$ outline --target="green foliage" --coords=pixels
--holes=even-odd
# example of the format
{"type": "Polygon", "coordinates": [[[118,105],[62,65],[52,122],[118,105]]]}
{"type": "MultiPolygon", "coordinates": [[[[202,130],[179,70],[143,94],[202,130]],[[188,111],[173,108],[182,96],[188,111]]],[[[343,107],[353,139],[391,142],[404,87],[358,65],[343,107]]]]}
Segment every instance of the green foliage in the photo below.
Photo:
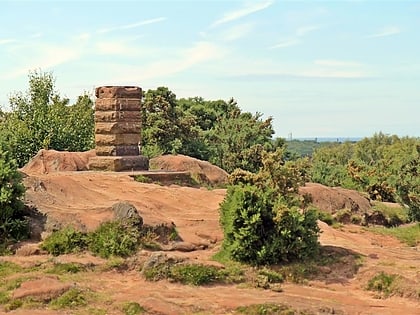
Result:
{"type": "Polygon", "coordinates": [[[226,277],[226,274],[217,267],[213,266],[198,264],[176,264],[170,262],[166,263],[163,263],[143,271],[143,274],[148,281],[156,281],[164,279],[169,279],[175,282],[179,282],[183,284],[187,284],[199,286],[219,281],[223,281],[226,277]]]}
{"type": "Polygon", "coordinates": [[[414,247],[420,245],[420,223],[414,223],[416,224],[405,225],[407,226],[391,227],[392,228],[379,227],[367,228],[371,231],[381,234],[386,235],[390,235],[396,238],[405,243],[409,246],[413,246],[414,247]]]}
{"type": "Polygon", "coordinates": [[[123,305],[122,309],[125,315],[135,315],[144,313],[146,311],[139,303],[135,302],[127,302],[123,305]]]}
{"type": "Polygon", "coordinates": [[[248,172],[234,173],[236,184],[229,187],[227,195],[220,208],[220,220],[224,233],[223,249],[235,260],[256,265],[273,264],[281,262],[304,259],[316,253],[318,249],[318,239],[319,229],[317,225],[317,213],[313,210],[299,210],[298,205],[305,209],[307,200],[301,200],[297,194],[299,185],[305,181],[306,175],[303,167],[297,165],[302,162],[284,162],[282,158],[283,150],[279,149],[272,153],[264,153],[262,162],[263,166],[258,174],[253,174],[248,172]]]}
{"type": "Polygon", "coordinates": [[[312,313],[297,311],[291,307],[285,304],[263,303],[265,304],[253,304],[245,306],[241,306],[236,309],[238,313],[249,315],[283,315],[306,314],[308,315],[312,313]]]}
{"type": "Polygon", "coordinates": [[[78,98],[77,103],[69,107],[69,100],[61,98],[55,90],[55,83],[52,74],[39,71],[29,73],[29,90],[25,93],[17,92],[12,95],[9,100],[12,111],[4,115],[3,121],[0,121],[0,134],[11,146],[12,154],[17,161],[19,166],[22,166],[41,149],[49,149],[75,151],[85,151],[94,147],[94,119],[93,102],[86,94],[78,98]]]}
{"type": "Polygon", "coordinates": [[[196,264],[183,264],[179,265],[176,265],[171,268],[170,276],[174,281],[179,282],[184,284],[199,285],[209,284],[218,280],[220,275],[218,267],[212,266],[196,264]]]}
{"type": "Polygon", "coordinates": [[[89,250],[103,258],[108,258],[111,256],[119,256],[124,257],[132,255],[139,247],[139,241],[140,233],[137,227],[129,221],[123,220],[119,221],[115,221],[102,223],[94,232],[89,235],[89,250]]]}
{"type": "Polygon", "coordinates": [[[399,277],[395,274],[388,274],[384,272],[380,272],[368,281],[367,288],[367,290],[374,291],[378,292],[382,294],[386,297],[390,296],[393,292],[393,284],[395,280],[399,277]]]}
{"type": "Polygon", "coordinates": [[[71,308],[75,308],[88,305],[88,296],[87,292],[77,287],[75,287],[70,289],[63,294],[57,298],[51,300],[49,304],[51,308],[56,310],[61,309],[71,308]]]}
{"type": "Polygon", "coordinates": [[[88,242],[86,234],[76,230],[73,227],[69,226],[63,229],[56,231],[49,235],[42,243],[41,248],[45,250],[49,253],[55,256],[71,253],[77,253],[82,251],[87,248],[88,242]]]}
{"type": "Polygon", "coordinates": [[[148,157],[152,157],[163,154],[184,154],[203,160],[207,160],[229,172],[237,168],[253,171],[257,171],[261,164],[261,155],[264,150],[272,150],[284,143],[280,141],[272,142],[271,138],[273,131],[270,118],[262,121],[260,113],[252,114],[242,112],[234,100],[224,101],[207,101],[201,98],[177,99],[175,94],[165,87],[160,87],[155,90],[150,90],[145,93],[143,107],[142,153],[148,157]]]}
{"type": "Polygon", "coordinates": [[[22,239],[28,236],[28,225],[23,216],[23,211],[24,205],[22,200],[24,195],[25,189],[22,183],[22,177],[17,168],[16,162],[13,158],[9,149],[4,142],[0,140],[0,241],[0,247],[4,247],[9,241],[18,240],[22,239]]]}
{"type": "Polygon", "coordinates": [[[420,217],[420,138],[415,138],[390,136],[379,133],[370,138],[366,138],[356,143],[348,143],[317,149],[313,156],[313,162],[311,171],[312,181],[321,183],[330,186],[340,186],[345,188],[356,189],[367,193],[372,200],[393,202],[397,201],[407,208],[409,217],[413,221],[418,221],[420,217]]]}

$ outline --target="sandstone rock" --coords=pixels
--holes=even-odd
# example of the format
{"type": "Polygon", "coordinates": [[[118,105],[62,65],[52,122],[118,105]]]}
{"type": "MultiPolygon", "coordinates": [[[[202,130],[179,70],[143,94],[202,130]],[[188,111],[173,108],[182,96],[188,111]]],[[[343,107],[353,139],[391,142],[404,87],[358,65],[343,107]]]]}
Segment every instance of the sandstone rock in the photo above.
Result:
{"type": "Polygon", "coordinates": [[[98,98],[95,103],[95,110],[98,111],[140,111],[141,109],[141,103],[140,99],[122,98],[108,98],[100,99],[98,98]]]}
{"type": "Polygon", "coordinates": [[[149,170],[149,161],[147,157],[141,156],[97,156],[89,160],[89,170],[106,171],[113,171],[117,172],[122,171],[145,170],[149,170]]]}
{"type": "Polygon", "coordinates": [[[96,122],[95,125],[95,134],[115,134],[130,133],[132,134],[141,132],[141,123],[140,121],[138,122],[96,122]]]}
{"type": "Polygon", "coordinates": [[[129,220],[134,222],[137,226],[141,227],[143,224],[143,219],[139,214],[135,206],[128,202],[118,202],[112,206],[112,210],[114,214],[114,219],[117,220],[129,220]]]}
{"type": "MultiPolygon", "coordinates": [[[[115,145],[113,146],[96,146],[96,155],[99,156],[139,156],[140,152],[138,145],[115,145]]],[[[91,158],[89,161],[92,160],[91,158]]]]}
{"type": "Polygon", "coordinates": [[[97,146],[109,146],[132,145],[137,146],[140,141],[140,134],[96,134],[95,137],[95,142],[97,146]]]}
{"type": "Polygon", "coordinates": [[[141,115],[140,111],[98,111],[98,109],[95,113],[95,122],[132,122],[141,121],[141,115]]]}
{"type": "Polygon", "coordinates": [[[96,97],[101,99],[106,98],[135,98],[140,99],[142,96],[142,91],[140,87],[134,86],[104,86],[96,88],[95,93],[96,97]]]}
{"type": "Polygon", "coordinates": [[[22,298],[29,297],[37,301],[48,301],[61,295],[75,285],[68,283],[64,283],[60,281],[57,277],[44,277],[39,279],[34,280],[30,280],[22,283],[20,287],[15,290],[12,295],[12,299],[18,299],[22,298]]]}

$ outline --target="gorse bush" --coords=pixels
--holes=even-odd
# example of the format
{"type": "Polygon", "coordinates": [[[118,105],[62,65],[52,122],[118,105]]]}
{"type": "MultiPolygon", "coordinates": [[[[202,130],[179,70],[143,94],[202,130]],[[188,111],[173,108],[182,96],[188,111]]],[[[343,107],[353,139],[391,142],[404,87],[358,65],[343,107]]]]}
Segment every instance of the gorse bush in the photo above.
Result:
{"type": "Polygon", "coordinates": [[[284,162],[283,158],[284,150],[278,150],[273,153],[267,153],[263,155],[262,168],[256,175],[249,172],[235,172],[231,182],[236,184],[229,186],[227,195],[220,208],[220,220],[224,233],[224,238],[222,250],[227,252],[229,256],[235,260],[256,265],[272,264],[303,259],[316,254],[319,247],[318,239],[319,229],[317,225],[318,213],[314,210],[304,210],[308,201],[304,198],[299,198],[297,194],[299,185],[305,182],[306,177],[305,168],[301,162],[284,162]]]}
{"type": "Polygon", "coordinates": [[[345,188],[354,189],[367,193],[371,200],[394,202],[400,202],[408,211],[409,220],[420,221],[420,138],[415,138],[390,136],[379,133],[369,138],[365,138],[357,143],[346,143],[317,149],[313,156],[311,170],[311,180],[328,186],[340,186],[345,188]]]}
{"type": "Polygon", "coordinates": [[[107,258],[111,256],[120,256],[124,257],[132,255],[140,246],[139,240],[140,234],[138,227],[134,225],[128,220],[107,222],[100,225],[99,228],[89,235],[89,249],[95,254],[99,255],[100,257],[107,258]]]}
{"type": "Polygon", "coordinates": [[[57,256],[63,254],[75,253],[80,252],[86,249],[88,245],[88,239],[86,234],[82,232],[76,230],[70,226],[54,232],[47,237],[42,243],[41,248],[45,250],[52,255],[57,256]]]}
{"type": "Polygon", "coordinates": [[[28,225],[23,216],[23,212],[24,205],[22,201],[24,195],[25,189],[22,183],[22,177],[17,169],[17,162],[13,159],[9,149],[0,138],[0,249],[5,246],[8,241],[19,240],[28,236],[28,225]]]}

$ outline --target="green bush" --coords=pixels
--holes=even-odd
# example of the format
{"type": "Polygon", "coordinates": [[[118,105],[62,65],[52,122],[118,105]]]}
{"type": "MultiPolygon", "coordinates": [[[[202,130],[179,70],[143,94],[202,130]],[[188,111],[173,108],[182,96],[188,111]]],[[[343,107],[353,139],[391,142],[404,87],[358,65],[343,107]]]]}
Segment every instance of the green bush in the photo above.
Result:
{"type": "Polygon", "coordinates": [[[87,248],[88,242],[86,234],[76,230],[73,227],[69,226],[61,230],[55,231],[44,240],[41,246],[41,248],[45,250],[52,255],[56,256],[64,254],[81,252],[87,248]]]}
{"type": "Polygon", "coordinates": [[[227,251],[231,257],[235,260],[256,265],[272,264],[289,261],[304,259],[315,254],[319,248],[318,239],[319,229],[317,225],[317,214],[315,210],[310,210],[302,212],[295,208],[289,209],[287,204],[280,196],[275,202],[275,194],[273,190],[264,191],[255,186],[245,185],[247,186],[230,186],[227,195],[221,206],[221,222],[224,232],[223,250],[227,251]]]}
{"type": "Polygon", "coordinates": [[[390,296],[393,292],[393,284],[395,280],[396,280],[398,276],[394,274],[388,274],[384,272],[380,272],[368,281],[367,288],[367,290],[374,291],[378,292],[382,294],[386,297],[390,296]]]}
{"type": "Polygon", "coordinates": [[[108,258],[111,256],[119,256],[124,257],[132,255],[140,246],[139,240],[140,236],[140,232],[138,228],[129,221],[124,220],[118,221],[106,222],[100,225],[94,232],[89,234],[89,250],[103,258],[108,258]]]}
{"type": "Polygon", "coordinates": [[[0,140],[0,248],[5,247],[8,242],[22,239],[27,237],[29,232],[28,228],[28,224],[23,215],[23,211],[24,205],[22,201],[24,195],[25,189],[22,183],[22,177],[18,170],[16,161],[13,159],[8,147],[0,140]]]}

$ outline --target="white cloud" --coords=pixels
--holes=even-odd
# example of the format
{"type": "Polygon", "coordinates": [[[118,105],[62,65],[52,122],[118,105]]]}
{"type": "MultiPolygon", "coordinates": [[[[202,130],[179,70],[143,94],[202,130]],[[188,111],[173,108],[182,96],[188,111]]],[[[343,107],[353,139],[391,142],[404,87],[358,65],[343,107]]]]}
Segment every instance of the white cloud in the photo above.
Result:
{"type": "Polygon", "coordinates": [[[333,60],[316,60],[313,62],[317,65],[331,67],[358,67],[362,65],[360,63],[352,61],[333,60]]]}
{"type": "Polygon", "coordinates": [[[221,18],[212,23],[211,27],[213,27],[233,21],[254,13],[265,9],[272,5],[275,1],[270,0],[266,1],[257,3],[249,3],[245,5],[246,6],[242,8],[235,11],[229,12],[227,13],[221,18]]]}
{"type": "Polygon", "coordinates": [[[284,48],[293,46],[297,45],[301,43],[301,40],[294,38],[295,39],[290,39],[282,41],[270,47],[272,49],[280,48],[284,48]]]}
{"type": "Polygon", "coordinates": [[[130,24],[123,25],[114,27],[106,28],[98,30],[99,31],[97,32],[102,34],[120,30],[123,30],[135,28],[146,25],[157,23],[166,20],[166,18],[164,17],[157,17],[159,18],[150,19],[134,23],[130,24]]]}
{"type": "Polygon", "coordinates": [[[313,25],[311,26],[307,26],[299,27],[296,31],[296,35],[299,37],[303,36],[310,32],[317,30],[321,28],[320,26],[313,25]]]}
{"type": "Polygon", "coordinates": [[[280,48],[284,48],[294,46],[299,44],[302,43],[301,37],[303,37],[310,32],[320,29],[322,27],[315,25],[311,25],[309,26],[303,26],[298,28],[295,32],[296,36],[280,42],[270,47],[271,49],[280,48]]]}
{"type": "Polygon", "coordinates": [[[254,23],[248,23],[246,24],[241,24],[234,26],[231,28],[225,31],[222,35],[223,40],[228,41],[233,41],[244,37],[250,33],[254,27],[254,23]]]}
{"type": "Polygon", "coordinates": [[[0,39],[0,45],[3,45],[11,43],[16,42],[16,40],[12,39],[0,39]]]}
{"type": "Polygon", "coordinates": [[[367,38],[374,38],[390,36],[398,34],[402,31],[401,30],[399,27],[393,26],[388,26],[390,27],[385,27],[378,32],[367,36],[367,38]]]}

